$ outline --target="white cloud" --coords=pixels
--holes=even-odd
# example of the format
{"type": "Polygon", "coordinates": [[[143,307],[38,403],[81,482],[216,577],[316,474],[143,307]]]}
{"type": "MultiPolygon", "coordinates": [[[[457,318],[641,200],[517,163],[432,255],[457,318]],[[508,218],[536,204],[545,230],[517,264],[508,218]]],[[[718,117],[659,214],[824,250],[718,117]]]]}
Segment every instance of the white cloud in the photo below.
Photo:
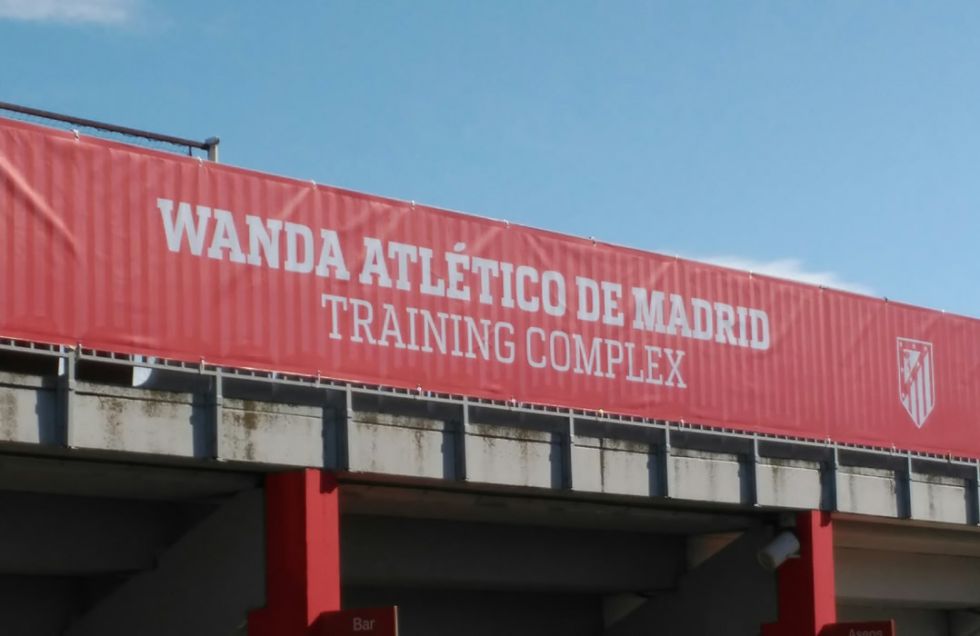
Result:
{"type": "Polygon", "coordinates": [[[731,268],[749,271],[774,277],[796,281],[873,296],[877,295],[873,288],[864,284],[843,280],[837,273],[830,271],[811,271],[806,269],[800,260],[791,258],[768,261],[757,261],[752,259],[733,256],[716,256],[718,257],[697,258],[696,260],[731,268]]]}
{"type": "Polygon", "coordinates": [[[93,24],[118,25],[128,23],[134,18],[137,7],[137,0],[0,0],[0,19],[7,19],[37,22],[84,23],[93,24]]]}

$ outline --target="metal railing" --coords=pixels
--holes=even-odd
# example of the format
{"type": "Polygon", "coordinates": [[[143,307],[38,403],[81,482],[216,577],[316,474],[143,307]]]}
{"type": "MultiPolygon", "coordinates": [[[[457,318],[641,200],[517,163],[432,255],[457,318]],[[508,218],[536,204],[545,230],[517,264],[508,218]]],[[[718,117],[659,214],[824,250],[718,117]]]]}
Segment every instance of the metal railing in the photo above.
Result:
{"type": "Polygon", "coordinates": [[[209,137],[203,141],[199,141],[170,135],[156,133],[139,129],[111,124],[90,119],[77,117],[5,102],[0,102],[0,110],[19,114],[25,116],[66,123],[75,126],[108,132],[129,137],[139,138],[169,145],[187,148],[189,155],[193,155],[193,150],[198,149],[207,153],[207,159],[214,162],[218,162],[219,156],[218,149],[220,141],[218,137],[209,137]]]}

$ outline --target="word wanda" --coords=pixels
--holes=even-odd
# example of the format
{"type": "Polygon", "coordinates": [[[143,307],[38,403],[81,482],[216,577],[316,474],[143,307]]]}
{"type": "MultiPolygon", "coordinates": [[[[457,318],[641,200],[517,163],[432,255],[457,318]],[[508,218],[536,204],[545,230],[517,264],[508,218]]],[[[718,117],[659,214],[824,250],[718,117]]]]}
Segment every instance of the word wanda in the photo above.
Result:
{"type": "MultiPolygon", "coordinates": [[[[355,250],[359,257],[356,280],[361,286],[373,286],[461,301],[500,306],[506,309],[562,317],[572,310],[577,321],[623,327],[629,324],[631,329],[766,351],[770,345],[770,323],[766,311],[634,286],[625,295],[622,283],[577,275],[570,284],[563,273],[465,253],[467,244],[459,242],[438,257],[432,248],[362,235],[355,250]]],[[[156,201],[169,251],[180,253],[186,249],[194,256],[351,282],[353,277],[341,238],[334,229],[314,229],[302,223],[244,215],[244,225],[231,211],[183,202],[160,198],[156,201]],[[244,245],[239,236],[242,231],[247,239],[244,245]]]]}

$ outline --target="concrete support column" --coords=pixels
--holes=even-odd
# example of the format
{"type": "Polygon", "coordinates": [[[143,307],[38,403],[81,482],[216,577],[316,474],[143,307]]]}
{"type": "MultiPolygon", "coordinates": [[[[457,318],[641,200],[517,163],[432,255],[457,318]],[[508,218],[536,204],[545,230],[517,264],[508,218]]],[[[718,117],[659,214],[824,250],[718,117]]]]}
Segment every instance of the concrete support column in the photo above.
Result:
{"type": "Polygon", "coordinates": [[[341,609],[341,595],[338,486],[332,473],[309,469],[301,471],[275,474],[266,478],[266,606],[249,614],[248,636],[305,636],[322,612],[341,609]]]}
{"type": "Polygon", "coordinates": [[[790,558],[778,569],[778,595],[779,619],[777,623],[763,626],[763,636],[818,636],[825,626],[836,622],[836,597],[834,575],[833,528],[829,512],[809,511],[798,514],[796,533],[801,546],[799,558],[790,558]]]}

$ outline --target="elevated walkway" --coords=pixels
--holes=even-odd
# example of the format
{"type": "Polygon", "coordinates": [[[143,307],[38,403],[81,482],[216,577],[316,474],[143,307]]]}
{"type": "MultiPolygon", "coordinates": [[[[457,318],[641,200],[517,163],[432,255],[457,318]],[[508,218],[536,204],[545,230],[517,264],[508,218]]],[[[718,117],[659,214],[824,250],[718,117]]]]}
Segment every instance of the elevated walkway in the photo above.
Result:
{"type": "Polygon", "coordinates": [[[607,413],[547,408],[347,384],[323,379],[292,377],[199,365],[153,363],[88,351],[62,351],[6,341],[0,344],[0,452],[223,468],[263,472],[307,466],[335,471],[345,480],[386,483],[425,483],[441,487],[472,487],[501,492],[527,488],[579,499],[639,498],[674,504],[717,505],[758,510],[806,509],[975,526],[980,522],[978,461],[707,428],[689,423],[620,417],[607,413]]]}

